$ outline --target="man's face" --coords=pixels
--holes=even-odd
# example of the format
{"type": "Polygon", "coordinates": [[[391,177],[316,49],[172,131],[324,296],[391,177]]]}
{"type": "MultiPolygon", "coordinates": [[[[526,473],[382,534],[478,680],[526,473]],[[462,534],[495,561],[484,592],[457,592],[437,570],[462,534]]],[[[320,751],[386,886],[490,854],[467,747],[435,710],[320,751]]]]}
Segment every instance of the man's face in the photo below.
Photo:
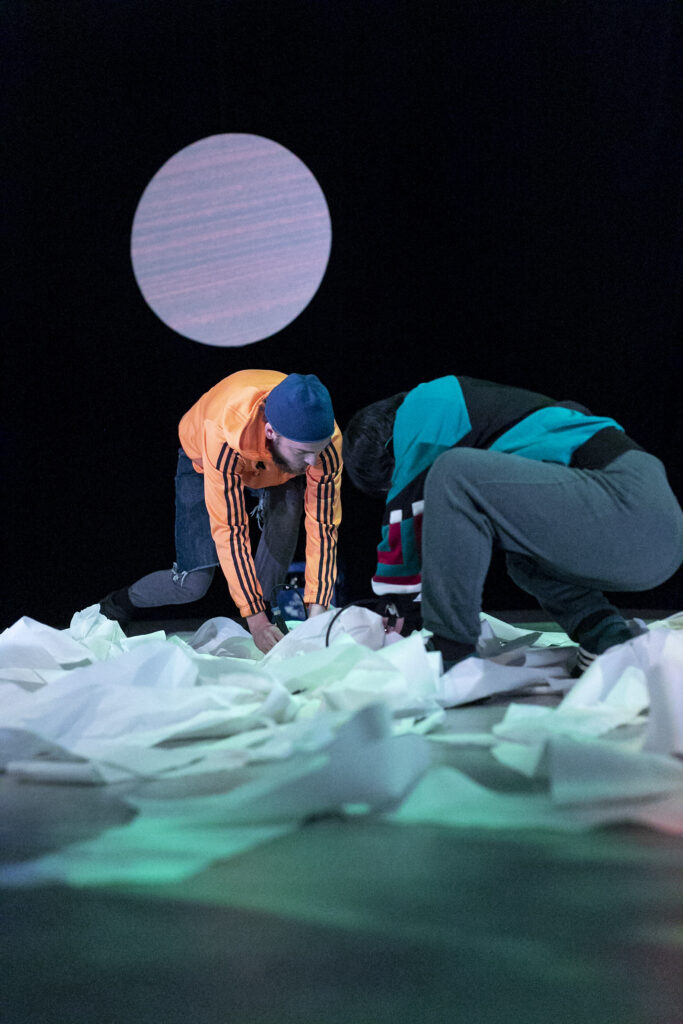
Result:
{"type": "Polygon", "coordinates": [[[274,432],[268,423],[266,429],[266,444],[273,460],[277,466],[285,472],[297,475],[303,475],[309,467],[316,465],[321,452],[326,448],[329,443],[330,439],[316,443],[305,443],[292,441],[274,432]]]}

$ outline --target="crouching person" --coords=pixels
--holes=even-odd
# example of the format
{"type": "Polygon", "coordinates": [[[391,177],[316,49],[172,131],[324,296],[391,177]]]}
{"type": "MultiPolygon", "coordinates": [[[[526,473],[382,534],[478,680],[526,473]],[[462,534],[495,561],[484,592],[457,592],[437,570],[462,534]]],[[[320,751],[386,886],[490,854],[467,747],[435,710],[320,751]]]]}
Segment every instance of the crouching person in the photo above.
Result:
{"type": "Polygon", "coordinates": [[[482,593],[494,546],[505,552],[508,575],[579,645],[578,662],[581,670],[606,649],[633,636],[619,610],[604,596],[611,591],[643,591],[661,584],[676,572],[683,556],[683,514],[667,480],[664,464],[633,441],[612,418],[595,415],[579,403],[554,400],[542,394],[467,377],[445,376],[360,409],[346,425],[343,458],[351,480],[362,492],[385,496],[386,504],[373,591],[391,598],[400,610],[434,633],[434,646],[442,652],[445,669],[474,653],[479,634],[482,593]]]}
{"type": "Polygon", "coordinates": [[[205,595],[219,563],[227,580],[230,593],[259,650],[265,653],[283,636],[268,616],[267,604],[275,587],[284,581],[296,549],[302,512],[305,512],[306,547],[305,600],[309,615],[319,614],[331,605],[336,578],[337,537],[341,516],[342,437],[334,419],[330,394],[315,375],[286,374],[265,370],[245,370],[230,375],[204,394],[181,419],[179,427],[180,447],[176,477],[175,562],[173,569],[154,572],[104,598],[100,603],[101,613],[126,625],[143,609],[190,603],[205,595]],[[254,559],[251,550],[244,492],[253,492],[259,499],[256,511],[262,531],[254,559]]]}

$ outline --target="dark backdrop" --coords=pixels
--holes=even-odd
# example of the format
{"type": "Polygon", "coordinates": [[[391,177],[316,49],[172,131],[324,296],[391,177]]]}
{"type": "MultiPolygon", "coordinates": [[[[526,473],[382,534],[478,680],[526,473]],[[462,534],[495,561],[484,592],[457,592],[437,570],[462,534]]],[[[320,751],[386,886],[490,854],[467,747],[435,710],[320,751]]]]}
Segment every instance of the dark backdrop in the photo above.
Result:
{"type": "MultiPolygon", "coordinates": [[[[5,0],[1,67],[7,106],[8,171],[3,197],[9,214],[8,305],[1,418],[5,520],[2,626],[25,613],[57,626],[108,591],[172,561],[173,497],[177,420],[199,395],[227,373],[252,366],[317,373],[330,387],[341,426],[360,405],[447,372],[470,374],[574,399],[623,423],[630,435],[666,462],[675,486],[680,395],[678,262],[681,224],[674,93],[680,51],[675,2],[587,0],[555,3],[358,0],[66,0],[56,3],[5,0]],[[172,154],[204,136],[233,131],[264,135],[291,149],[314,172],[328,199],[333,227],[332,258],[318,293],[303,314],[273,338],[241,349],[216,349],[183,339],[157,320],[137,290],[130,263],[129,236],[136,204],[149,179],[172,154]]],[[[381,509],[346,484],[340,550],[348,597],[367,596],[381,509]]],[[[495,563],[487,589],[489,610],[530,606],[495,563]]],[[[672,580],[649,594],[620,598],[628,607],[679,608],[681,593],[672,580]]],[[[208,615],[230,610],[222,577],[203,604],[208,615]]]]}

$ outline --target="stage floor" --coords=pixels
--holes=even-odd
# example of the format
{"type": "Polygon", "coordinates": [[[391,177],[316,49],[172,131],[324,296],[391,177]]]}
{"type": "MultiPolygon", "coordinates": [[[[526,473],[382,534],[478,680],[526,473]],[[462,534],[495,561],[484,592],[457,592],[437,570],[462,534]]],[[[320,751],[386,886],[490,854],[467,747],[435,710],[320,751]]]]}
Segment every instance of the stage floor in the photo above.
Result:
{"type": "MultiPolygon", "coordinates": [[[[569,1024],[677,1024],[683,999],[681,908],[683,849],[680,838],[642,827],[614,826],[578,831],[392,825],[365,817],[349,820],[326,816],[173,884],[135,884],[77,887],[58,884],[0,890],[0,1020],[5,1024],[120,1024],[124,1022],[266,1024],[421,1024],[461,1018],[479,1024],[562,1022],[569,1024]]],[[[0,775],[1,858],[5,864],[26,861],[133,819],[125,799],[131,783],[103,786],[40,785],[0,775]]],[[[540,783],[493,762],[485,748],[442,746],[437,756],[493,791],[532,794],[540,783]]],[[[482,733],[505,714],[506,700],[448,710],[448,731],[482,733]]],[[[193,628],[193,624],[144,623],[144,630],[193,628]]],[[[557,698],[534,696],[515,700],[551,704],[557,698]]]]}

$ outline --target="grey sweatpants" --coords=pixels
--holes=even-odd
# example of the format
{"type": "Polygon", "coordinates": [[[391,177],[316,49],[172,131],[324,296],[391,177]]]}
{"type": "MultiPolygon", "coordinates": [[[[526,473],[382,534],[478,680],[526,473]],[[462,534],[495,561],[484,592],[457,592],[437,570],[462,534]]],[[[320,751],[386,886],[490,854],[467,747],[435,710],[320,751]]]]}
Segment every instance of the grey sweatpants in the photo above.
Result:
{"type": "MultiPolygon", "coordinates": [[[[255,510],[261,531],[254,561],[255,571],[265,599],[269,603],[275,586],[284,582],[290,565],[295,555],[304,501],[305,477],[299,475],[278,486],[263,489],[256,493],[260,502],[255,510]]],[[[203,597],[212,582],[215,565],[205,566],[180,573],[175,564],[173,569],[156,571],[141,578],[128,588],[129,599],[135,607],[148,608],[190,603],[203,597]]]]}
{"type": "Polygon", "coordinates": [[[541,608],[571,636],[579,622],[596,611],[616,612],[602,591],[642,591],[658,585],[675,573],[683,558],[683,514],[666,478],[664,465],[651,454],[635,450],[624,453],[602,470],[586,470],[485,450],[455,447],[437,458],[426,477],[422,543],[422,612],[424,625],[436,634],[464,643],[475,643],[479,635],[482,592],[494,545],[505,552],[507,569],[515,583],[538,600],[541,608]]]}

